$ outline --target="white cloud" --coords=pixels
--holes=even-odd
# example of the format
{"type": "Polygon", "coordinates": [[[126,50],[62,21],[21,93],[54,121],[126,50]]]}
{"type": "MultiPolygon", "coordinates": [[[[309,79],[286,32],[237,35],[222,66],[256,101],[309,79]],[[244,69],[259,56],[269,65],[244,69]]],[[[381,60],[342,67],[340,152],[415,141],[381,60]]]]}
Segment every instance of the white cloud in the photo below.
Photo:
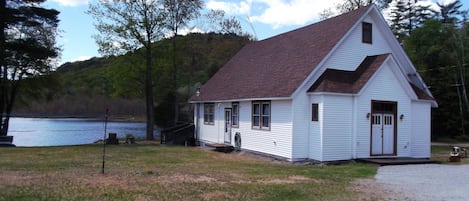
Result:
{"type": "MultiPolygon", "coordinates": [[[[430,6],[430,8],[435,10],[439,10],[439,8],[436,3],[437,1],[427,0],[420,0],[422,1],[418,1],[417,4],[423,6],[430,6]]],[[[442,1],[438,1],[441,4],[441,3],[446,4],[442,1]]]]}
{"type": "Polygon", "coordinates": [[[181,30],[180,30],[178,34],[181,35],[186,35],[192,33],[203,33],[205,32],[197,27],[193,27],[191,28],[185,28],[181,30]]]}
{"type": "Polygon", "coordinates": [[[275,29],[282,26],[293,25],[303,25],[309,22],[314,19],[319,19],[319,13],[325,9],[334,6],[337,0],[324,1],[316,0],[315,1],[309,0],[293,0],[289,1],[279,0],[270,1],[266,0],[264,1],[268,6],[265,12],[260,15],[252,17],[252,20],[263,23],[273,25],[275,29]]]}
{"type": "Polygon", "coordinates": [[[90,0],[52,0],[52,1],[57,3],[61,6],[66,6],[73,7],[83,5],[87,5],[89,1],[90,0]]]}
{"type": "Polygon", "coordinates": [[[92,56],[78,56],[80,57],[71,60],[71,62],[83,61],[88,60],[92,58],[92,56]]]}
{"type": "Polygon", "coordinates": [[[250,13],[252,0],[242,1],[238,3],[229,2],[214,0],[210,0],[206,3],[206,7],[209,9],[217,10],[221,10],[225,11],[226,14],[231,15],[249,15],[250,13]]]}
{"type": "MultiPolygon", "coordinates": [[[[201,29],[197,27],[192,27],[188,28],[184,28],[178,31],[178,35],[183,35],[183,36],[187,35],[191,33],[203,33],[205,32],[201,29]]],[[[166,32],[164,35],[165,38],[169,38],[173,36],[174,34],[170,32],[166,32]]]]}
{"type": "Polygon", "coordinates": [[[327,1],[321,0],[242,0],[238,3],[215,0],[211,0],[207,3],[207,7],[211,9],[219,9],[224,10],[227,14],[238,15],[248,15],[252,21],[270,25],[274,28],[279,28],[284,26],[297,25],[303,25],[311,21],[319,18],[319,15],[324,9],[334,7],[335,4],[342,0],[331,0],[327,1]]]}

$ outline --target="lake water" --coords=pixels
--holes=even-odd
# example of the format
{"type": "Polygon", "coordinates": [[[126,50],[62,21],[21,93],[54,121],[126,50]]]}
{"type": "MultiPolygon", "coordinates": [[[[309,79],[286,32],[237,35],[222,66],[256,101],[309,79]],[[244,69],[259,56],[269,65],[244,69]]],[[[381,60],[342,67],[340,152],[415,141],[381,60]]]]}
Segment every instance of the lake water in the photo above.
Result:
{"type": "MultiPolygon", "coordinates": [[[[103,139],[105,125],[102,120],[90,119],[84,119],[68,118],[60,119],[38,118],[11,118],[8,135],[14,136],[13,143],[17,146],[55,146],[70,145],[89,144],[103,139]]],[[[107,122],[106,137],[107,139],[108,133],[117,133],[117,138],[125,138],[125,134],[131,134],[138,139],[145,139],[146,124],[138,122],[107,122]]],[[[159,135],[155,130],[155,137],[159,135]]]]}

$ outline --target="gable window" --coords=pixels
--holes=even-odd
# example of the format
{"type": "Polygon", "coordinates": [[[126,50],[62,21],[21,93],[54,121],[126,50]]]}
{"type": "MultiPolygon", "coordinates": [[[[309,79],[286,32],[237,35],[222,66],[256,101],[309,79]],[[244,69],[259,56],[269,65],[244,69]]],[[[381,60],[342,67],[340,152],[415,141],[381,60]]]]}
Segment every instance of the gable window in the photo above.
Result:
{"type": "Polygon", "coordinates": [[[319,115],[318,105],[317,103],[313,103],[312,106],[312,121],[317,121],[319,120],[319,116],[318,113],[319,115]]]}
{"type": "Polygon", "coordinates": [[[214,125],[214,103],[205,103],[204,106],[204,124],[213,125],[214,125]]]}
{"type": "Polygon", "coordinates": [[[253,102],[252,103],[252,128],[257,129],[270,130],[271,112],[270,101],[255,101],[253,102]]]}
{"type": "Polygon", "coordinates": [[[365,43],[372,44],[372,25],[371,23],[363,22],[362,25],[362,42],[365,43]]]}
{"type": "Polygon", "coordinates": [[[235,102],[237,103],[232,103],[232,126],[235,127],[239,127],[239,103],[235,102]]]}

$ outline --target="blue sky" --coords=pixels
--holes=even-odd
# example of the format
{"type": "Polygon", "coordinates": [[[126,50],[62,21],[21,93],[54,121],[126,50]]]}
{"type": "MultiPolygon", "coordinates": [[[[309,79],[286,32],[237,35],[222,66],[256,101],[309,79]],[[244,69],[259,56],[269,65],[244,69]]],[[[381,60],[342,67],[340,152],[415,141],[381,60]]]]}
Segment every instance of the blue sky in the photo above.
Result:
{"type": "MultiPolygon", "coordinates": [[[[242,23],[243,30],[257,36],[257,39],[261,40],[296,28],[318,21],[320,12],[327,8],[333,7],[338,2],[342,0],[205,0],[205,9],[220,9],[225,11],[227,15],[234,16],[242,23]]],[[[61,31],[58,43],[63,49],[59,63],[62,63],[81,60],[85,60],[96,56],[100,56],[97,50],[98,48],[92,36],[97,33],[93,25],[93,19],[84,12],[88,9],[88,4],[89,0],[48,0],[43,6],[49,8],[53,8],[61,12],[59,16],[61,21],[59,27],[61,31]]],[[[419,3],[426,4],[434,4],[437,0],[420,0],[419,3]]],[[[194,22],[194,26],[199,30],[204,30],[203,25],[199,22],[194,22]]],[[[454,0],[439,0],[437,1],[445,4],[454,0]]],[[[463,0],[464,8],[468,9],[467,1],[463,0]]]]}

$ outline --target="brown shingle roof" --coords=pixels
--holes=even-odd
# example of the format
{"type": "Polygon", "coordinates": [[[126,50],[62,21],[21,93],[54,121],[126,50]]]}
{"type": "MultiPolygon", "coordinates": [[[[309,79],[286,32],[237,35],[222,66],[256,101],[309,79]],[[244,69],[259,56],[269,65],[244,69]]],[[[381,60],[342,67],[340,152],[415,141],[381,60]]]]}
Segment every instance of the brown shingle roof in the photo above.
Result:
{"type": "Polygon", "coordinates": [[[371,77],[383,63],[390,54],[381,54],[383,55],[367,56],[355,71],[348,71],[332,69],[327,69],[310,88],[307,92],[324,92],[345,93],[349,93],[354,94],[358,93],[361,89],[371,77]]]}
{"type": "Polygon", "coordinates": [[[340,40],[352,27],[371,7],[367,6],[336,17],[332,18],[301,28],[267,39],[249,44],[241,50],[229,61],[210,79],[202,86],[200,96],[193,96],[189,101],[209,101],[264,98],[283,97],[290,97],[294,92],[340,40]]]}
{"type": "MultiPolygon", "coordinates": [[[[355,94],[359,92],[366,83],[373,75],[383,63],[390,54],[383,54],[381,55],[369,56],[365,58],[358,68],[354,71],[348,71],[332,69],[327,69],[309,89],[308,92],[325,92],[342,93],[346,93],[355,94]]],[[[422,90],[410,82],[408,82],[419,99],[424,100],[430,100],[434,101],[435,99],[422,90]]]]}
{"type": "Polygon", "coordinates": [[[413,90],[416,94],[418,98],[418,99],[427,100],[435,101],[434,97],[433,97],[429,95],[423,90],[419,88],[415,85],[413,83],[409,82],[409,83],[413,90]]]}

